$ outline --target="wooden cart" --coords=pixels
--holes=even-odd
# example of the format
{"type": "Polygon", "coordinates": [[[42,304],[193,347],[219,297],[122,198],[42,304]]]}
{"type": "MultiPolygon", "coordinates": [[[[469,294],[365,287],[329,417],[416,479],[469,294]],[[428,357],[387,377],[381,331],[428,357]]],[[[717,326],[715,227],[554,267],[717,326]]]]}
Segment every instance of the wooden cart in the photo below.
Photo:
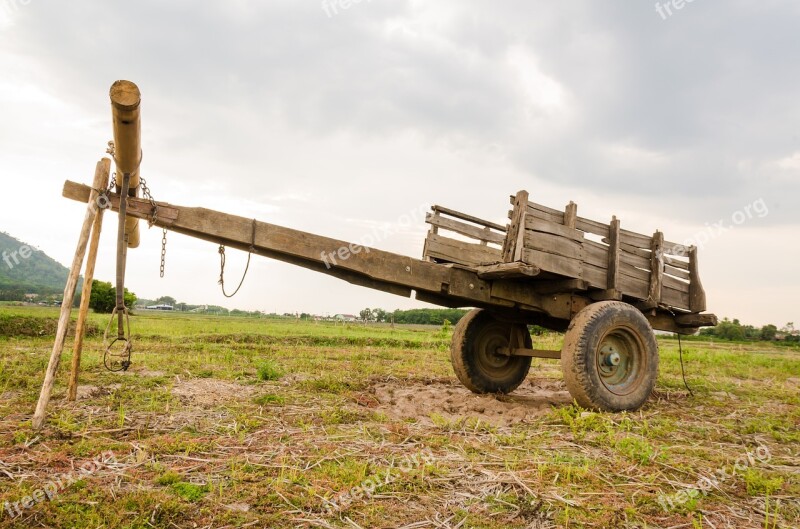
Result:
{"type": "MultiPolygon", "coordinates": [[[[501,225],[436,205],[426,219],[430,226],[422,260],[208,209],[180,206],[128,196],[127,215],[179,233],[269,257],[343,279],[351,283],[400,295],[447,307],[476,307],[456,325],[451,348],[452,363],[459,379],[470,390],[481,393],[513,391],[527,377],[532,357],[560,359],[568,389],[581,406],[613,411],[637,409],[651,393],[657,376],[658,350],[653,328],[687,335],[718,321],[713,314],[705,314],[705,295],[698,276],[697,248],[667,242],[659,231],[649,237],[622,229],[616,217],[606,224],[579,217],[575,203],[560,211],[531,202],[524,190],[512,197],[508,225],[501,225]],[[526,325],[534,324],[566,333],[562,351],[535,349],[526,325]]],[[[86,203],[92,191],[89,186],[67,181],[62,195],[86,203]]],[[[119,210],[119,194],[108,194],[112,210],[119,210]]]]}
{"type": "MultiPolygon", "coordinates": [[[[575,203],[569,203],[562,212],[530,201],[526,190],[512,196],[507,226],[435,205],[426,220],[430,225],[422,260],[204,208],[185,207],[154,201],[139,174],[141,158],[140,91],[131,81],[116,81],[110,91],[114,132],[113,153],[119,179],[115,192],[102,192],[103,203],[120,213],[117,259],[117,292],[123,292],[126,248],[138,245],[138,218],[168,230],[297,265],[371,288],[447,307],[476,307],[456,324],[450,354],[456,375],[466,387],[478,393],[511,392],[527,377],[532,357],[560,359],[568,389],[581,406],[613,411],[637,409],[648,398],[655,384],[658,367],[658,350],[653,328],[687,335],[718,322],[714,314],[704,314],[707,302],[698,274],[697,249],[666,241],[660,231],[650,237],[622,229],[614,216],[608,224],[579,217],[575,203]],[[528,328],[529,323],[566,333],[562,351],[535,349],[528,328]]],[[[97,165],[94,188],[67,180],[62,195],[89,204],[64,299],[72,299],[98,195],[107,182],[110,162],[106,158],[97,165]]],[[[69,319],[69,304],[65,303],[34,421],[38,428],[42,424],[69,319]]],[[[129,360],[130,342],[123,325],[124,299],[118,294],[118,339],[125,346],[122,357],[129,360]]],[[[77,341],[70,386],[74,396],[80,347],[77,341]]],[[[95,256],[102,214],[98,214],[91,238],[95,256]]],[[[88,291],[83,289],[79,328],[88,308],[88,291]]],[[[92,256],[87,265],[88,283],[95,263],[92,256]]]]}

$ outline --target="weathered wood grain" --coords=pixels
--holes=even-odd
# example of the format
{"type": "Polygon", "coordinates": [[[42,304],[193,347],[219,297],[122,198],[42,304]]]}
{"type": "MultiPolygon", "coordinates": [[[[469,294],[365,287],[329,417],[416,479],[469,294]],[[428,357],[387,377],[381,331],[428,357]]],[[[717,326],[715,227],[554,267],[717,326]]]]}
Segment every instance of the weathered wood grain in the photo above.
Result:
{"type": "Polygon", "coordinates": [[[503,262],[508,262],[517,261],[516,257],[518,253],[518,245],[520,241],[520,231],[525,229],[526,206],[528,202],[528,192],[523,190],[518,192],[516,196],[512,197],[513,210],[510,213],[510,222],[503,245],[502,256],[503,262]]]}
{"type": "MultiPolygon", "coordinates": [[[[140,111],[141,95],[138,87],[130,81],[120,80],[113,83],[109,92],[112,110],[112,122],[114,138],[114,158],[118,175],[117,182],[122,182],[122,174],[130,173],[129,196],[138,196],[140,177],[140,164],[142,159],[141,142],[141,124],[140,111]]],[[[125,233],[129,248],[137,248],[140,242],[138,219],[134,217],[127,217],[125,223],[125,233]]]]}
{"type": "Polygon", "coordinates": [[[691,312],[698,313],[706,310],[706,296],[699,277],[699,269],[697,253],[697,247],[693,246],[688,250],[690,282],[689,293],[689,308],[691,312]]]}
{"type": "Polygon", "coordinates": [[[437,205],[432,206],[432,210],[439,212],[458,219],[489,227],[501,232],[506,232],[507,227],[490,221],[486,220],[464,213],[437,205]]]}
{"type": "MultiPolygon", "coordinates": [[[[503,244],[506,238],[505,233],[500,233],[490,230],[486,227],[483,228],[468,224],[439,215],[428,213],[426,216],[426,222],[437,228],[443,228],[478,240],[496,244],[503,244]]],[[[437,230],[434,234],[438,234],[437,230]]]]}
{"type": "Polygon", "coordinates": [[[528,215],[525,220],[525,229],[530,230],[557,235],[578,241],[583,241],[584,239],[583,233],[579,230],[570,228],[554,222],[536,217],[532,215],[528,215]]]}

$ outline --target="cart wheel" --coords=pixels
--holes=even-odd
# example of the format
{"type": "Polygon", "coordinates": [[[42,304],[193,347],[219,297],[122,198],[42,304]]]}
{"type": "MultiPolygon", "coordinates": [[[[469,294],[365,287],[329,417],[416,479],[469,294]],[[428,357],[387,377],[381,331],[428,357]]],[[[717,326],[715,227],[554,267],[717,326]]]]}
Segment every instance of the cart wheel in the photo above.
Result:
{"type": "Polygon", "coordinates": [[[531,362],[531,357],[502,355],[497,352],[500,348],[509,347],[511,334],[515,327],[521,330],[525,347],[532,348],[531,337],[525,325],[499,321],[488,311],[481,309],[473,309],[460,320],[455,328],[451,345],[451,361],[457,376],[464,386],[476,393],[509,393],[518,387],[527,376],[531,362]]]}
{"type": "Polygon", "coordinates": [[[629,304],[615,301],[605,301],[592,304],[580,311],[572,320],[566,333],[561,358],[562,369],[567,388],[574,399],[583,407],[607,411],[635,410],[642,406],[652,392],[657,378],[659,357],[657,344],[650,324],[641,312],[629,304]]]}

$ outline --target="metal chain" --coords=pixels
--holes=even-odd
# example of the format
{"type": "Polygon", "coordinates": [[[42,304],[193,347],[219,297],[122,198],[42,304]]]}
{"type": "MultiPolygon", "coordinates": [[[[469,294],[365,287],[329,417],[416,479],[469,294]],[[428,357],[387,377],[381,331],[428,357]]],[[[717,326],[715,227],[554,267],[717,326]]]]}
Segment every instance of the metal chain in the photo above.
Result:
{"type": "Polygon", "coordinates": [[[109,194],[116,190],[115,189],[117,184],[116,179],[116,172],[114,172],[113,174],[112,172],[111,180],[109,184],[107,191],[106,189],[106,194],[109,194]]]}
{"type": "MultiPolygon", "coordinates": [[[[151,208],[151,216],[148,220],[148,226],[152,227],[157,220],[158,210],[158,206],[152,195],[145,178],[140,176],[140,187],[142,191],[142,196],[150,202],[151,208]]],[[[167,242],[166,237],[167,232],[166,228],[162,228],[162,244],[160,260],[160,278],[164,277],[165,266],[166,246],[167,242]]]]}
{"type": "Polygon", "coordinates": [[[230,298],[236,295],[241,288],[248,272],[252,253],[255,253],[255,243],[257,222],[254,218],[252,221],[252,227],[251,242],[248,253],[245,269],[239,284],[233,293],[229,294],[225,292],[224,276],[226,260],[225,247],[224,245],[220,245],[218,251],[220,258],[220,276],[218,282],[221,287],[222,292],[225,297],[230,298]]]}
{"type": "Polygon", "coordinates": [[[160,266],[160,277],[163,278],[165,269],[165,262],[166,250],[167,240],[166,236],[167,232],[166,228],[163,228],[162,239],[161,257],[160,266]]]}
{"type": "Polygon", "coordinates": [[[140,176],[140,187],[142,191],[142,195],[144,198],[149,200],[151,207],[151,217],[148,221],[149,228],[153,225],[157,219],[158,207],[154,199],[151,194],[150,190],[144,178],[140,176]]]}

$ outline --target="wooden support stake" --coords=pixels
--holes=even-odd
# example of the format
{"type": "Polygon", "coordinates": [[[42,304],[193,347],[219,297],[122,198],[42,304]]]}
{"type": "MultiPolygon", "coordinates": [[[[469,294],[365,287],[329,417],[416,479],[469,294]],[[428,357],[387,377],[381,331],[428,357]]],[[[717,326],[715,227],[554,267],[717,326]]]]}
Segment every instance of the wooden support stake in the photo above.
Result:
{"type": "Polygon", "coordinates": [[[63,300],[54,343],[39,398],[32,421],[33,428],[38,429],[42,427],[45,418],[46,408],[50,398],[61,356],[70,320],[71,310],[79,276],[90,235],[91,227],[98,209],[96,202],[98,194],[95,190],[103,188],[103,183],[107,181],[110,168],[110,162],[107,158],[97,163],[92,189],[88,203],[76,250],[63,294],[63,300]]]}
{"type": "MultiPolygon", "coordinates": [[[[88,313],[92,285],[102,226],[104,209],[98,208],[92,227],[88,254],[85,267],[83,289],[82,287],[80,306],[76,326],[70,374],[67,393],[69,401],[75,401],[77,396],[78,376],[85,332],[85,325],[88,313]]],[[[104,166],[104,181],[100,189],[107,189],[110,170],[110,159],[104,158],[101,162],[104,166]]]]}

